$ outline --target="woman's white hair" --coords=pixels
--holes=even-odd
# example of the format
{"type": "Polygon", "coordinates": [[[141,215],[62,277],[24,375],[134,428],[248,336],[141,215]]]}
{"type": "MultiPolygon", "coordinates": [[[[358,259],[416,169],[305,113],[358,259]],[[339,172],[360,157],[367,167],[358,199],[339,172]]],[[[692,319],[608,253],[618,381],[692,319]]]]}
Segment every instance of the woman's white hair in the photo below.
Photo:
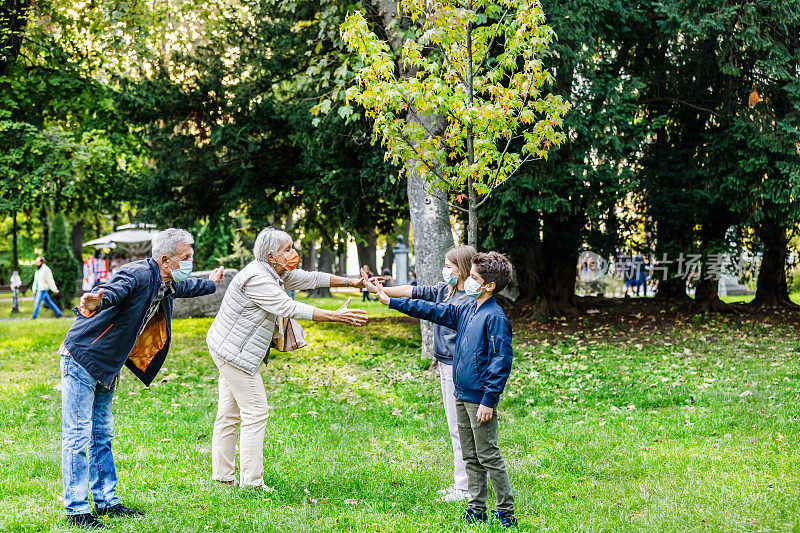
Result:
{"type": "Polygon", "coordinates": [[[185,244],[190,246],[195,242],[192,236],[187,230],[176,228],[169,228],[160,232],[151,239],[151,254],[153,258],[157,260],[165,255],[170,257],[174,255],[175,251],[179,244],[185,244]]]}
{"type": "Polygon", "coordinates": [[[258,235],[255,241],[253,252],[254,256],[257,260],[266,262],[268,253],[276,254],[283,244],[289,242],[290,244],[293,240],[289,234],[282,230],[276,228],[266,227],[258,235]]]}

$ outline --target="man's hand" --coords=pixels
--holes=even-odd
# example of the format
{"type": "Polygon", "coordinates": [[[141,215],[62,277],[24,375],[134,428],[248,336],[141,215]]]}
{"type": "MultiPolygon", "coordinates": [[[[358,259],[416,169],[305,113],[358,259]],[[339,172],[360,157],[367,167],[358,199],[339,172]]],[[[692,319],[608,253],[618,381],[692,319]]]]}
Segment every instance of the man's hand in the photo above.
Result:
{"type": "Polygon", "coordinates": [[[208,278],[216,284],[220,284],[219,283],[224,277],[224,267],[221,266],[212,271],[208,278]]]}
{"type": "Polygon", "coordinates": [[[370,293],[376,294],[380,302],[385,305],[389,305],[390,299],[383,290],[383,287],[380,285],[376,285],[373,280],[368,278],[366,273],[362,268],[362,276],[361,280],[363,284],[363,286],[367,288],[370,293]]]}
{"type": "Polygon", "coordinates": [[[336,317],[336,321],[350,324],[359,327],[364,325],[367,320],[367,312],[363,310],[351,310],[347,308],[352,298],[348,298],[346,302],[338,309],[333,313],[336,317]]]}
{"type": "Polygon", "coordinates": [[[86,293],[82,295],[79,303],[78,308],[91,312],[95,310],[100,304],[104,291],[102,288],[95,292],[86,293]]]}
{"type": "Polygon", "coordinates": [[[476,418],[479,423],[483,423],[488,421],[492,419],[494,409],[481,404],[478,409],[476,414],[476,418]]]}

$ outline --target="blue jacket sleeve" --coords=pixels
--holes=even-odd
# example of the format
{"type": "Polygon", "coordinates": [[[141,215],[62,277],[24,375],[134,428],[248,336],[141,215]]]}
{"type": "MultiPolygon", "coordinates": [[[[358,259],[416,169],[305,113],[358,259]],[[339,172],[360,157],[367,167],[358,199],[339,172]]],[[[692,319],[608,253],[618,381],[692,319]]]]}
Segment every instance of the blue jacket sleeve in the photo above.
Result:
{"type": "Polygon", "coordinates": [[[438,296],[444,283],[440,283],[436,285],[420,285],[412,287],[412,298],[417,299],[421,299],[427,301],[434,302],[438,302],[438,296]]]}
{"type": "Polygon", "coordinates": [[[448,327],[455,330],[458,324],[459,310],[464,307],[443,303],[438,304],[419,299],[399,298],[390,298],[389,308],[397,310],[410,316],[430,321],[440,325],[448,327]]]}
{"type": "Polygon", "coordinates": [[[512,366],[513,354],[511,341],[512,335],[510,323],[505,317],[492,317],[487,323],[487,329],[489,356],[489,364],[487,370],[488,375],[484,387],[484,394],[481,404],[494,408],[498,402],[509,376],[512,366]]]}
{"type": "Polygon", "coordinates": [[[216,284],[211,280],[193,277],[188,278],[190,279],[175,284],[175,298],[188,298],[212,294],[216,291],[216,284]]]}
{"type": "Polygon", "coordinates": [[[103,290],[103,297],[98,307],[94,310],[93,314],[118,305],[129,296],[132,291],[136,288],[137,282],[135,277],[124,269],[120,269],[112,278],[109,282],[101,287],[103,290]]]}

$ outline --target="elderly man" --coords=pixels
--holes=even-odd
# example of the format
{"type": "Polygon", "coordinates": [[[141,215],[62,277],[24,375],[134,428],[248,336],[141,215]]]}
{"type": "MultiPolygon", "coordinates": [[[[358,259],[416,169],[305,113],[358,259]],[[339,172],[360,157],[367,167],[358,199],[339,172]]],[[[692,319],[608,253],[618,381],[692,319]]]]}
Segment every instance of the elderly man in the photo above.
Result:
{"type": "Polygon", "coordinates": [[[34,278],[32,289],[34,297],[34,307],[31,319],[37,319],[42,302],[52,310],[56,318],[61,318],[62,314],[60,310],[50,297],[48,291],[52,290],[54,294],[58,294],[59,291],[53,277],[52,271],[45,263],[44,257],[40,256],[35,259],[36,272],[34,278]]]}
{"type": "Polygon", "coordinates": [[[121,368],[126,365],[146,386],[151,383],[165,360],[170,344],[172,305],[173,299],[199,296],[214,293],[224,273],[221,267],[213,271],[209,280],[189,277],[192,271],[193,238],[186,230],[170,228],[161,232],[152,240],[152,257],[127,264],[119,270],[109,283],[93,293],[84,294],[78,307],[74,311],[78,318],[68,332],[58,352],[61,356],[62,426],[62,475],[65,512],[70,523],[89,528],[102,528],[103,524],[90,513],[88,490],[92,493],[96,513],[102,516],[139,515],[144,514],[121,505],[116,494],[116,474],[111,446],[113,425],[111,409],[113,395],[121,368]]]}

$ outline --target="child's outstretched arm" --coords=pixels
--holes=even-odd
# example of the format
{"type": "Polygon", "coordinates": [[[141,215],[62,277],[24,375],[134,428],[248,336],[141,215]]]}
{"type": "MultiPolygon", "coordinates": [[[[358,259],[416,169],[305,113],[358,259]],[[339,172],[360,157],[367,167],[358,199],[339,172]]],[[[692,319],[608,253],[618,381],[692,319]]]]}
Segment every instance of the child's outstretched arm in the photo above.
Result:
{"type": "Polygon", "coordinates": [[[390,287],[384,287],[382,283],[385,278],[381,277],[374,277],[370,278],[365,270],[361,268],[361,274],[362,280],[366,280],[364,286],[371,294],[377,294],[381,289],[390,297],[412,297],[412,285],[405,285],[390,287]]]}
{"type": "Polygon", "coordinates": [[[457,328],[459,312],[464,306],[457,306],[450,304],[438,304],[422,300],[413,300],[409,298],[390,298],[385,292],[382,287],[373,283],[363,275],[362,276],[365,285],[372,293],[375,289],[375,293],[381,303],[410,316],[430,321],[453,329],[457,328]]]}

